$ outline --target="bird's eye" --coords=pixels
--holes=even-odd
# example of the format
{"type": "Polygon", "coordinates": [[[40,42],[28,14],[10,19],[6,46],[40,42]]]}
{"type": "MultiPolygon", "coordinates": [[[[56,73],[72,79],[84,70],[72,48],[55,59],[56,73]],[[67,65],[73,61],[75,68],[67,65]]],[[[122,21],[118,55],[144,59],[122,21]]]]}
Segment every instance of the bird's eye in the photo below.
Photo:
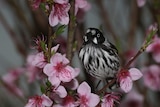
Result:
{"type": "Polygon", "coordinates": [[[100,37],[100,34],[98,32],[97,37],[100,37]]]}

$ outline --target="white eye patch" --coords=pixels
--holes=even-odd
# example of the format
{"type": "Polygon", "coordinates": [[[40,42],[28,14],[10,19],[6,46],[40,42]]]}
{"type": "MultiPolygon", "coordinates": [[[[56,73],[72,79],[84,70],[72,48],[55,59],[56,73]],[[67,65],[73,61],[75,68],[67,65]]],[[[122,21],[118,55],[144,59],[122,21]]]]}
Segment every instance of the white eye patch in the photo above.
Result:
{"type": "Polygon", "coordinates": [[[92,35],[95,35],[96,33],[96,31],[95,30],[91,30],[92,35]]]}
{"type": "Polygon", "coordinates": [[[92,30],[89,29],[85,32],[88,33],[92,30]]]}

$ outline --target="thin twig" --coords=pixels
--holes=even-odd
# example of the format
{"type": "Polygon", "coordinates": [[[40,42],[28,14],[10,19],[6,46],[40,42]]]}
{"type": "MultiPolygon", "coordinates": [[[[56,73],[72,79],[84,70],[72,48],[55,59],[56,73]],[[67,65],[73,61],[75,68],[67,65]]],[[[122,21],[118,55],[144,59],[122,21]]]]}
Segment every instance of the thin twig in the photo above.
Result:
{"type": "Polygon", "coordinates": [[[124,69],[128,69],[129,67],[132,63],[143,51],[139,50],[134,57],[132,57],[124,67],[124,69]]]}
{"type": "Polygon", "coordinates": [[[52,42],[52,28],[49,24],[48,33],[48,55],[47,53],[48,62],[49,62],[51,55],[52,42]]]}

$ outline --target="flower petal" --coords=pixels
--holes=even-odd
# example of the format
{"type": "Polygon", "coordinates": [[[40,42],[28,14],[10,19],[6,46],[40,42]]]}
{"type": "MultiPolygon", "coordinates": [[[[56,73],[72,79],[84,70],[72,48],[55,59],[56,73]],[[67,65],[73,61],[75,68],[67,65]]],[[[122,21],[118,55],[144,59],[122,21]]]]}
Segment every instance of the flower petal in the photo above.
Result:
{"type": "Polygon", "coordinates": [[[99,103],[100,99],[98,95],[91,93],[90,96],[88,104],[88,106],[93,107],[94,107],[99,103]]]}
{"type": "Polygon", "coordinates": [[[127,77],[123,79],[120,81],[120,88],[126,93],[128,93],[132,88],[133,83],[130,77],[127,77]]]}
{"type": "Polygon", "coordinates": [[[79,85],[78,80],[74,78],[74,80],[73,78],[70,82],[66,82],[62,84],[67,88],[68,88],[72,90],[76,90],[77,89],[79,85]]]}
{"type": "Polygon", "coordinates": [[[35,56],[34,60],[32,61],[32,65],[37,67],[42,68],[46,65],[46,63],[43,52],[39,52],[41,53],[37,53],[35,56]]]}
{"type": "Polygon", "coordinates": [[[67,96],[67,92],[65,88],[63,86],[59,86],[56,90],[56,93],[61,97],[59,98],[63,98],[67,96]]]}
{"type": "Polygon", "coordinates": [[[130,76],[133,81],[140,79],[143,75],[140,70],[139,70],[136,68],[132,68],[130,69],[129,70],[130,76]]]}
{"type": "Polygon", "coordinates": [[[54,14],[55,10],[54,12],[54,7],[53,5],[52,10],[49,16],[49,24],[53,27],[57,25],[59,21],[58,17],[56,17],[58,16],[54,14]]]}
{"type": "Polygon", "coordinates": [[[70,82],[73,78],[71,74],[72,70],[71,72],[70,69],[68,69],[67,67],[62,70],[61,71],[59,74],[59,79],[64,82],[70,82]]]}
{"type": "Polygon", "coordinates": [[[156,54],[156,52],[152,54],[154,60],[158,63],[160,63],[160,53],[158,51],[156,54]]]}
{"type": "Polygon", "coordinates": [[[53,65],[51,64],[46,64],[46,65],[43,70],[44,73],[48,76],[52,76],[55,72],[55,70],[53,70],[53,65]]]}
{"type": "Polygon", "coordinates": [[[89,93],[91,93],[91,89],[89,85],[85,82],[84,82],[80,84],[77,90],[77,92],[81,95],[85,95],[89,93]]]}
{"type": "Polygon", "coordinates": [[[60,19],[60,24],[65,25],[67,25],[69,22],[69,16],[67,12],[66,15],[62,16],[60,19]]]}
{"type": "Polygon", "coordinates": [[[51,48],[52,53],[53,51],[56,52],[57,52],[58,48],[59,48],[60,44],[57,44],[57,45],[51,48]]]}
{"type": "Polygon", "coordinates": [[[76,5],[80,8],[85,8],[87,6],[88,2],[85,0],[76,0],[76,5]]]}
{"type": "Polygon", "coordinates": [[[54,66],[58,64],[56,63],[60,63],[61,62],[65,65],[69,63],[69,60],[63,55],[59,53],[57,53],[51,57],[50,61],[54,66]]]}
{"type": "Polygon", "coordinates": [[[48,80],[50,81],[53,86],[58,87],[61,81],[60,82],[59,78],[57,78],[54,74],[53,76],[49,76],[48,80]]]}
{"type": "Polygon", "coordinates": [[[146,52],[152,52],[153,51],[154,43],[150,44],[146,49],[146,52]]]}
{"type": "Polygon", "coordinates": [[[41,96],[42,100],[42,104],[46,106],[51,106],[53,102],[48,98],[50,97],[48,97],[44,94],[41,96]]]}

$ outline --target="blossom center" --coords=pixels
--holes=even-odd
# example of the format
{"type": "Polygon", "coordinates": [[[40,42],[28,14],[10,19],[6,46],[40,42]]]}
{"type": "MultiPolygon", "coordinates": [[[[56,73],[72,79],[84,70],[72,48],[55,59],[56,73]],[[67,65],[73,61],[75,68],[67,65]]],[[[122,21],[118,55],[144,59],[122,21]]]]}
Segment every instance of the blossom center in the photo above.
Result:
{"type": "Polygon", "coordinates": [[[41,105],[42,103],[42,98],[40,96],[36,96],[34,97],[36,105],[41,105]]]}
{"type": "Polygon", "coordinates": [[[56,70],[60,72],[60,70],[61,72],[64,67],[64,66],[62,62],[61,62],[57,63],[57,65],[55,67],[56,70]]]}
{"type": "Polygon", "coordinates": [[[63,102],[64,105],[67,105],[75,101],[74,100],[71,96],[66,96],[66,97],[63,102]]]}
{"type": "Polygon", "coordinates": [[[122,78],[120,77],[124,78],[129,76],[129,72],[125,70],[121,71],[120,71],[118,75],[118,77],[119,77],[122,78]]]}
{"type": "Polygon", "coordinates": [[[80,103],[86,105],[87,105],[88,100],[84,94],[83,96],[82,94],[80,103]]]}

